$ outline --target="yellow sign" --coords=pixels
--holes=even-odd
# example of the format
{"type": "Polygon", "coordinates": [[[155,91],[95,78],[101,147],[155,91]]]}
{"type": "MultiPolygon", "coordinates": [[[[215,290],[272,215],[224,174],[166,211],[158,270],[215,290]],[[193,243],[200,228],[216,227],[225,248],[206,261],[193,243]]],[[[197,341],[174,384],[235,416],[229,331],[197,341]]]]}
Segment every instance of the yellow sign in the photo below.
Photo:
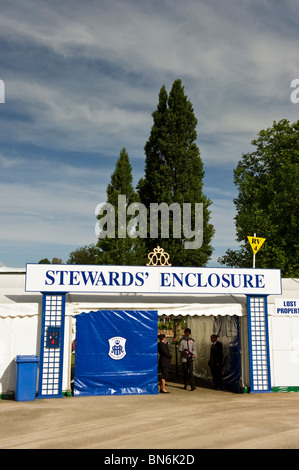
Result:
{"type": "Polygon", "coordinates": [[[253,251],[253,253],[257,253],[258,251],[261,247],[266,239],[267,238],[262,238],[247,236],[248,239],[250,244],[253,251]]]}

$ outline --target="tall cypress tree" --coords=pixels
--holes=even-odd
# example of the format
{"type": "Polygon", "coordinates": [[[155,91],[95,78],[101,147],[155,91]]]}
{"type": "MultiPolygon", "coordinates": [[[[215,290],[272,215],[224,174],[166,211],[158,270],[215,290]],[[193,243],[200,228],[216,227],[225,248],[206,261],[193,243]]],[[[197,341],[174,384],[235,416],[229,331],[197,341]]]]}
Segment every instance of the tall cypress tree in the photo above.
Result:
{"type": "MultiPolygon", "coordinates": [[[[108,236],[98,239],[97,247],[99,248],[99,254],[97,260],[97,264],[120,265],[128,265],[139,264],[138,259],[139,247],[138,240],[129,236],[126,230],[132,216],[126,215],[126,217],[121,216],[118,210],[119,201],[118,196],[122,196],[125,201],[125,206],[123,212],[126,212],[127,206],[138,201],[138,195],[135,191],[133,185],[132,169],[127,151],[124,147],[120,152],[120,156],[116,164],[115,170],[111,177],[111,181],[108,185],[107,190],[107,203],[111,205],[114,209],[114,213],[109,213],[104,206],[103,214],[98,215],[98,219],[103,222],[105,217],[110,220],[114,219],[114,237],[108,236]]],[[[102,233],[108,233],[108,223],[104,225],[102,233]]]]}
{"type": "Polygon", "coordinates": [[[139,181],[138,190],[140,200],[148,209],[151,203],[165,203],[169,205],[177,201],[183,209],[183,203],[192,203],[192,227],[195,222],[194,203],[203,203],[203,242],[201,247],[197,249],[186,249],[183,228],[181,230],[182,238],[174,238],[170,229],[169,238],[162,238],[160,230],[157,238],[145,238],[146,248],[149,253],[157,244],[170,254],[171,265],[184,266],[205,266],[211,256],[213,249],[210,243],[214,233],[214,228],[209,222],[210,214],[209,207],[211,202],[203,193],[203,183],[204,171],[199,149],[196,143],[197,135],[196,128],[197,122],[192,105],[184,93],[184,88],[180,79],[176,79],[168,96],[164,85],[160,90],[158,107],[152,114],[153,124],[149,138],[145,146],[146,159],[145,164],[145,176],[139,181]]]}

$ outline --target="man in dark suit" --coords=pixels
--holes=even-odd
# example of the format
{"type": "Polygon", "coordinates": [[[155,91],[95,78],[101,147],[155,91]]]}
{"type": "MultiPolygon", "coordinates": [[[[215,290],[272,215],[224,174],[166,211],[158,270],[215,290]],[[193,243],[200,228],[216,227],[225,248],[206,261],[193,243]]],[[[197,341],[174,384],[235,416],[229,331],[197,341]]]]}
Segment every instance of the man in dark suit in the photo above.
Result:
{"type": "Polygon", "coordinates": [[[209,364],[215,389],[222,389],[222,377],[223,355],[223,348],[222,343],[217,340],[217,335],[213,334],[211,337],[211,341],[212,343],[210,351],[210,357],[209,364]]]}
{"type": "Polygon", "coordinates": [[[158,344],[159,360],[159,367],[161,374],[160,393],[171,393],[166,390],[165,385],[168,378],[169,369],[172,356],[169,350],[168,345],[166,341],[166,337],[164,334],[160,334],[162,335],[159,335],[160,341],[158,344]]]}

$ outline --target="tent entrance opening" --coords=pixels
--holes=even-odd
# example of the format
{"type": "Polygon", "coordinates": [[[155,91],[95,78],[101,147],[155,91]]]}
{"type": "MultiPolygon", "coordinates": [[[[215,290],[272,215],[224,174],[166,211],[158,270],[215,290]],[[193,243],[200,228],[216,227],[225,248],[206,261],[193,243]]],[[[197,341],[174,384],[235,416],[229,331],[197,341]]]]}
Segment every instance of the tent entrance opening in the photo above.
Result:
{"type": "Polygon", "coordinates": [[[240,336],[240,320],[237,315],[215,316],[204,316],[169,317],[163,316],[159,316],[159,332],[166,334],[172,358],[171,371],[177,376],[182,375],[182,367],[180,362],[179,341],[184,333],[184,328],[187,327],[191,329],[191,337],[195,340],[196,350],[196,356],[193,362],[195,376],[208,386],[212,386],[212,374],[209,366],[211,343],[211,335],[216,334],[223,347],[223,364],[222,371],[223,387],[234,392],[238,393],[242,391],[241,382],[240,336]]]}

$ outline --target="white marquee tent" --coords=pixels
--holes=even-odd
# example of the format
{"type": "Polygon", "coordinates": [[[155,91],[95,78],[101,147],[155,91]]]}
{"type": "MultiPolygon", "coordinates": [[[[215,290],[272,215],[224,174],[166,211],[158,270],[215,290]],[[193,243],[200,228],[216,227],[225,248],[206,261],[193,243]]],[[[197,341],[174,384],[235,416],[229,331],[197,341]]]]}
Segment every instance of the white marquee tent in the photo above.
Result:
{"type": "MultiPolygon", "coordinates": [[[[245,295],[219,295],[141,294],[90,294],[68,293],[66,300],[63,378],[63,390],[70,390],[71,347],[74,331],[74,317],[83,312],[105,309],[148,309],[158,310],[159,316],[186,316],[199,349],[199,356],[207,354],[207,343],[212,332],[215,317],[239,317],[241,327],[242,386],[248,385],[248,354],[246,341],[247,329],[247,308],[245,295]],[[205,354],[201,351],[204,344],[205,354]]],[[[0,397],[15,391],[15,356],[20,355],[39,355],[42,308],[42,294],[25,292],[25,269],[8,268],[3,265],[0,269],[0,397]]],[[[286,390],[291,387],[299,387],[299,314],[292,313],[281,315],[277,314],[275,305],[277,300],[288,299],[299,300],[299,279],[282,279],[282,295],[276,296],[272,295],[268,296],[268,309],[271,374],[272,387],[286,390]]],[[[195,364],[195,373],[205,378],[206,370],[202,370],[199,363],[197,372],[195,364]]]]}

